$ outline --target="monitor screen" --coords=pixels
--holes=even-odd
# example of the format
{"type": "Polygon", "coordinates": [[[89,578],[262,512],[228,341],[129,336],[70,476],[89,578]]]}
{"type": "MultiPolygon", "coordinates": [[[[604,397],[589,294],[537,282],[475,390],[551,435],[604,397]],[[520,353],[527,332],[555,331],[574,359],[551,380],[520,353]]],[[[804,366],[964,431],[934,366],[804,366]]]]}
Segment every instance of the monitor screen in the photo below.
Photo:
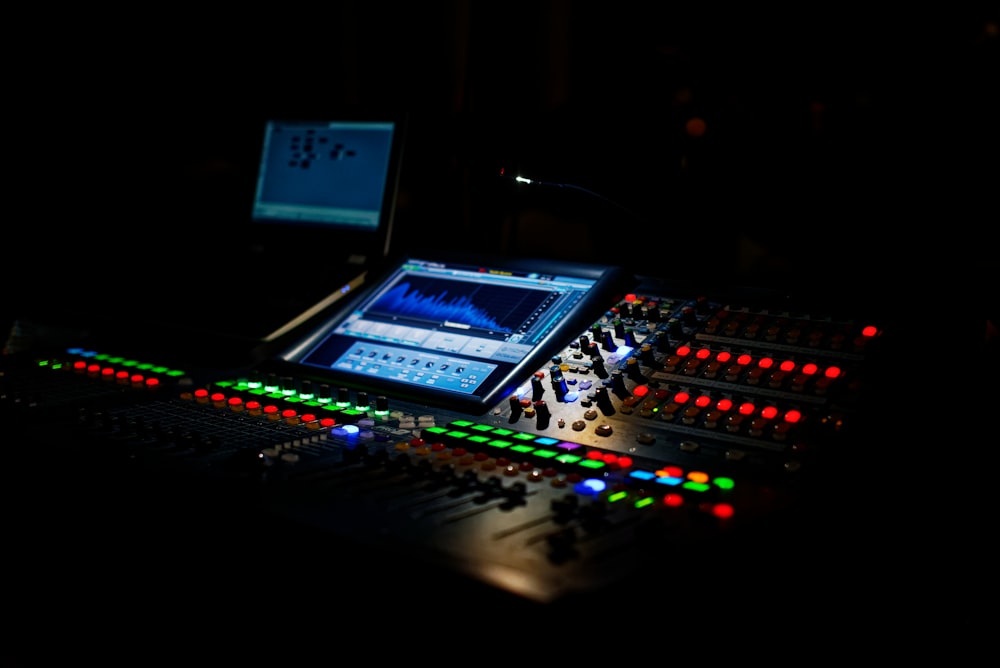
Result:
{"type": "Polygon", "coordinates": [[[619,268],[546,260],[406,257],[390,265],[387,271],[338,311],[283,353],[281,359],[314,369],[354,387],[377,390],[422,402],[481,412],[509,394],[543,363],[602,315],[627,283],[627,275],[619,268]]]}
{"type": "Polygon", "coordinates": [[[398,167],[402,128],[397,120],[332,121],[272,120],[265,123],[252,208],[253,222],[342,229],[357,232],[376,232],[389,215],[395,196],[395,171],[398,167]]]}

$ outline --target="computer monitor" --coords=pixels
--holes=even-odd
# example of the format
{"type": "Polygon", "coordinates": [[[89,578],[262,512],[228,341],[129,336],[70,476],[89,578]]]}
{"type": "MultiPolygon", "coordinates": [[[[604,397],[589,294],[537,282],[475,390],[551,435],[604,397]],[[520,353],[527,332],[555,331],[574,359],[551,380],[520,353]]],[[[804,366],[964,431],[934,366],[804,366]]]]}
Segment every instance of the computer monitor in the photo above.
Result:
{"type": "Polygon", "coordinates": [[[406,119],[400,118],[349,120],[290,120],[270,119],[265,122],[253,199],[251,219],[258,229],[288,228],[335,231],[339,246],[368,256],[381,257],[387,253],[398,187],[406,119]]]}
{"type": "Polygon", "coordinates": [[[617,267],[524,258],[406,257],[392,263],[386,272],[280,354],[279,359],[325,381],[479,414],[510,393],[554,354],[596,321],[630,281],[629,275],[617,267]]]}

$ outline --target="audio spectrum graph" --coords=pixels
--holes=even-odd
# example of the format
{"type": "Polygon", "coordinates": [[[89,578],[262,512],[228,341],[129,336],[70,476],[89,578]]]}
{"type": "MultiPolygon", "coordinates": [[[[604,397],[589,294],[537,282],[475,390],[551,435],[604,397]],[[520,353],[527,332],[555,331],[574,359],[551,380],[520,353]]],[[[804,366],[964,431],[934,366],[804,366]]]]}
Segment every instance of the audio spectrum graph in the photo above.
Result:
{"type": "Polygon", "coordinates": [[[586,265],[568,265],[563,273],[537,270],[546,266],[529,260],[515,270],[486,263],[472,264],[465,258],[442,261],[404,258],[391,267],[311,335],[284,353],[287,361],[345,374],[345,381],[381,384],[385,389],[422,387],[420,396],[426,399],[426,385],[433,384],[445,404],[459,394],[481,411],[488,396],[491,400],[513,389],[520,371],[544,360],[545,343],[569,335],[575,327],[586,326],[600,310],[598,300],[620,280],[615,271],[586,265]]]}
{"type": "Polygon", "coordinates": [[[391,318],[408,317],[430,322],[508,333],[525,330],[536,318],[539,307],[553,299],[553,293],[546,291],[493,287],[458,281],[412,277],[407,281],[399,284],[380,297],[367,312],[371,316],[391,318]]]}

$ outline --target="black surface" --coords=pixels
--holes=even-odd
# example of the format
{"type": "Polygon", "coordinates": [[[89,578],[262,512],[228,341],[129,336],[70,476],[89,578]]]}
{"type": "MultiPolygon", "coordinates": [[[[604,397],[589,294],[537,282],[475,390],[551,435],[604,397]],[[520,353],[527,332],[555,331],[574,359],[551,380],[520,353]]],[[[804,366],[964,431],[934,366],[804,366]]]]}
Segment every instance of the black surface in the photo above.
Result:
{"type": "MultiPolygon", "coordinates": [[[[808,635],[851,652],[861,638],[906,654],[941,644],[959,653],[983,622],[972,606],[988,578],[986,461],[992,443],[988,420],[969,407],[993,405],[997,340],[983,344],[988,322],[997,320],[995,241],[988,235],[997,173],[996,10],[979,3],[942,13],[815,6],[767,17],[686,9],[592,9],[582,4],[393,6],[348,3],[334,7],[329,24],[291,18],[279,37],[260,31],[272,18],[252,17],[250,30],[233,16],[188,16],[170,11],[128,26],[95,15],[25,22],[25,44],[7,98],[11,142],[2,307],[9,348],[67,341],[100,327],[135,346],[228,367],[253,355],[246,343],[178,335],[161,323],[157,291],[188,293],[206,309],[205,289],[221,276],[211,260],[244,213],[252,178],[251,137],[266,114],[388,107],[412,112],[396,234],[399,244],[559,257],[624,265],[636,272],[716,285],[751,284],[881,308],[894,328],[899,364],[888,372],[883,406],[867,435],[883,455],[851,464],[884,474],[849,513],[835,510],[785,553],[781,569],[763,557],[730,608],[707,595],[696,605],[619,591],[552,612],[450,577],[401,578],[392,572],[392,556],[346,552],[326,536],[266,525],[234,508],[221,527],[195,497],[137,506],[137,516],[117,514],[129,482],[81,476],[74,463],[31,468],[18,448],[39,425],[19,423],[5,438],[5,643],[15,666],[49,665],[56,655],[136,665],[151,657],[275,655],[290,663],[305,646],[338,652],[357,639],[370,651],[438,658],[458,651],[440,644],[472,630],[490,646],[513,628],[535,640],[569,628],[584,646],[592,622],[645,638],[665,637],[678,625],[693,634],[753,630],[736,651],[767,656],[790,654],[789,639],[808,635]],[[523,188],[498,175],[501,169],[560,185],[523,188]],[[708,121],[705,137],[688,136],[683,125],[695,115],[708,121]],[[81,506],[77,499],[106,484],[108,497],[81,506]]],[[[732,582],[705,557],[691,571],[718,575],[703,581],[718,595],[732,582]]],[[[291,270],[309,275],[320,260],[305,252],[288,258],[291,270]]]]}

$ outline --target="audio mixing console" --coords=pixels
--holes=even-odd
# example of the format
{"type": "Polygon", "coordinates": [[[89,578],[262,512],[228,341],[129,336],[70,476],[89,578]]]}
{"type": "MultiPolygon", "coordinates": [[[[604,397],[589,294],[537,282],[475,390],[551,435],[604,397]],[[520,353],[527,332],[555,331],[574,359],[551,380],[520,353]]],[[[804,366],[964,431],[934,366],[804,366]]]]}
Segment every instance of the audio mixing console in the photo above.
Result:
{"type": "MultiPolygon", "coordinates": [[[[351,555],[381,554],[406,560],[409,580],[428,567],[529,602],[550,605],[628,586],[655,574],[659,581],[696,555],[720,554],[723,569],[760,561],[803,558],[766,548],[777,537],[804,532],[863,428],[873,369],[877,367],[884,324],[865,316],[810,309],[764,291],[704,295],[668,281],[557,265],[476,266],[470,276],[461,265],[410,260],[381,283],[373,282],[355,300],[311,321],[274,355],[229,369],[187,362],[169,348],[138,354],[93,342],[4,358],[2,400],[3,420],[14,425],[23,479],[16,489],[22,505],[29,487],[36,505],[71,478],[72,505],[94,502],[103,518],[125,506],[128,527],[157,519],[176,528],[187,522],[168,518],[183,507],[202,518],[253,518],[261,525],[294,527],[305,535],[328,536],[351,555]]],[[[315,574],[319,560],[314,553],[286,558],[315,574]]],[[[126,348],[145,345],[134,336],[126,348]]]]}

